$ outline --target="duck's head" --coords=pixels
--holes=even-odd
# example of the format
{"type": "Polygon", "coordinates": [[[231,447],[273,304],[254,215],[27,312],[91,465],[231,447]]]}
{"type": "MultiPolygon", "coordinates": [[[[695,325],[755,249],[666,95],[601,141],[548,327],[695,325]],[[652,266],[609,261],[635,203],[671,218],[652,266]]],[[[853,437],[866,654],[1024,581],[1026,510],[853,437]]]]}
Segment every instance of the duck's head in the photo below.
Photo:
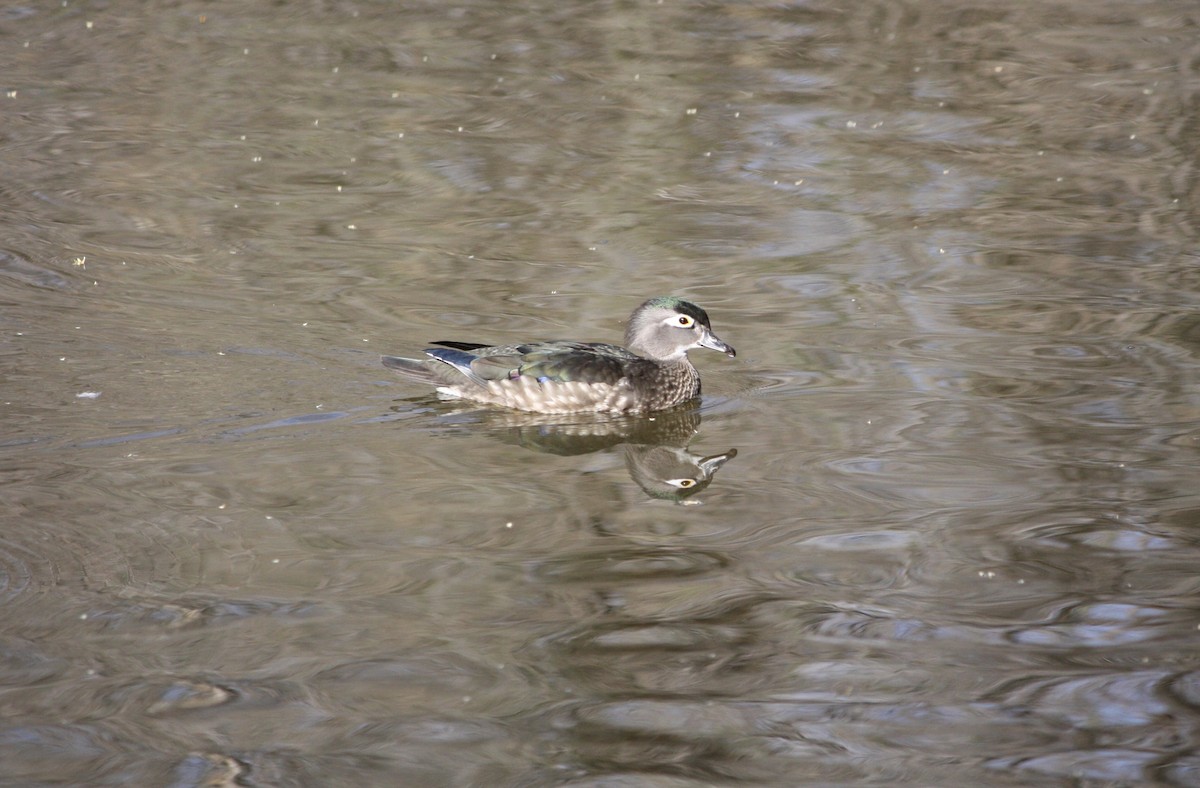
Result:
{"type": "Polygon", "coordinates": [[[677,361],[683,358],[690,349],[700,347],[716,350],[726,354],[731,358],[736,356],[735,349],[713,334],[708,316],[704,310],[692,303],[676,297],[657,297],[647,301],[637,308],[631,316],[625,335],[625,346],[643,357],[662,362],[677,361]]]}

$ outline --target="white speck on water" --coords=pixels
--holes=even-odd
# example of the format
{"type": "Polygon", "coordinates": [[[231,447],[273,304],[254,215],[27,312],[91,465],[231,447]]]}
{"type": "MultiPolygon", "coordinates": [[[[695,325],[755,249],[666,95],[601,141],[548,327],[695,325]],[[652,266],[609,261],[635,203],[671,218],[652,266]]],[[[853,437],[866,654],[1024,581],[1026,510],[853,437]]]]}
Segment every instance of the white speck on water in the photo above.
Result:
{"type": "Polygon", "coordinates": [[[76,398],[85,399],[96,399],[100,397],[102,392],[98,391],[85,391],[75,394],[76,398]]]}

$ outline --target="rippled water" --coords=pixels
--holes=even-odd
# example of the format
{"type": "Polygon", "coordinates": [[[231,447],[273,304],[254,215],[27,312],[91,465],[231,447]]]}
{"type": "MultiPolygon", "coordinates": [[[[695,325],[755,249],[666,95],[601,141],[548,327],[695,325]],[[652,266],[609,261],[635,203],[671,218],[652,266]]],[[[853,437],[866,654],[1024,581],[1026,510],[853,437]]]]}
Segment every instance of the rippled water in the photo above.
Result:
{"type": "Polygon", "coordinates": [[[0,785],[1193,785],[1200,782],[1200,562],[1198,464],[1200,12],[1183,2],[640,3],[88,3],[69,1],[0,8],[0,365],[0,658],[0,785]],[[380,367],[378,353],[415,353],[427,340],[618,339],[632,307],[665,292],[697,300],[740,356],[695,352],[706,392],[698,406],[650,419],[540,418],[445,403],[380,367]]]}

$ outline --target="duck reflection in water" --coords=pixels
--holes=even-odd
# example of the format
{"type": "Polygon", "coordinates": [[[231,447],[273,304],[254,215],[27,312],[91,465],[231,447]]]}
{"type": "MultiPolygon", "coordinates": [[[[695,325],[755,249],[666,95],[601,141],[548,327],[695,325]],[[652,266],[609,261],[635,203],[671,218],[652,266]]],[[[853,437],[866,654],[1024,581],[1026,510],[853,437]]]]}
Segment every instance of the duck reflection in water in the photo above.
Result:
{"type": "Polygon", "coordinates": [[[737,455],[735,447],[717,454],[703,455],[690,451],[689,444],[697,434],[702,420],[698,400],[649,416],[621,416],[601,414],[570,414],[550,415],[488,409],[454,411],[439,417],[443,422],[456,425],[467,423],[481,427],[504,442],[539,452],[564,456],[586,455],[622,445],[629,475],[649,497],[687,505],[702,503],[695,496],[709,486],[720,468],[737,455]]]}

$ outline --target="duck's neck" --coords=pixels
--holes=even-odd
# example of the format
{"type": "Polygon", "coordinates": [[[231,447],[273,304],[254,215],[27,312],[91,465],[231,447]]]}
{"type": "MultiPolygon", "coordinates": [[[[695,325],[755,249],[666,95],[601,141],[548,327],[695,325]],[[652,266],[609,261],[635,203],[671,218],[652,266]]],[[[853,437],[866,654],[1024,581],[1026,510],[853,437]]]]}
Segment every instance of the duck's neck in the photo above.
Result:
{"type": "Polygon", "coordinates": [[[691,399],[700,393],[700,377],[698,372],[685,354],[677,360],[658,362],[654,391],[665,401],[660,407],[671,407],[691,399]]]}

